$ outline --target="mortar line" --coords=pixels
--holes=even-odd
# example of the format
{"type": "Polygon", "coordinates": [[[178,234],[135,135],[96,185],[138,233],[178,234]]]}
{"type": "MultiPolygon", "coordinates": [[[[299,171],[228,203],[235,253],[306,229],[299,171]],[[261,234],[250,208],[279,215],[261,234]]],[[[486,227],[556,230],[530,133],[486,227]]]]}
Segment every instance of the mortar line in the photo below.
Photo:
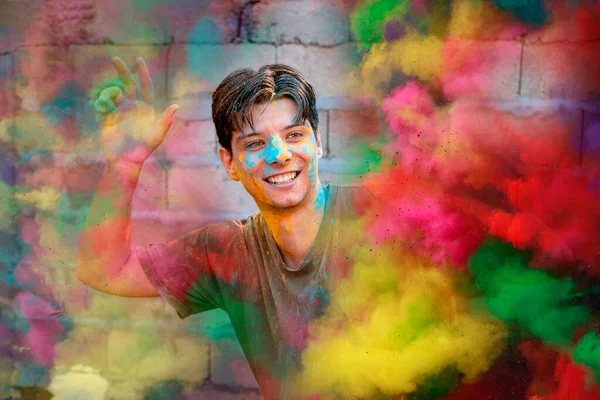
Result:
{"type": "Polygon", "coordinates": [[[525,42],[523,37],[521,40],[521,49],[520,54],[519,69],[518,88],[517,95],[521,95],[522,85],[523,62],[524,56],[524,46],[525,42]]]}
{"type": "Polygon", "coordinates": [[[582,165],[583,161],[584,142],[585,124],[585,110],[581,109],[581,119],[580,138],[580,142],[579,161],[579,165],[582,165]]]}

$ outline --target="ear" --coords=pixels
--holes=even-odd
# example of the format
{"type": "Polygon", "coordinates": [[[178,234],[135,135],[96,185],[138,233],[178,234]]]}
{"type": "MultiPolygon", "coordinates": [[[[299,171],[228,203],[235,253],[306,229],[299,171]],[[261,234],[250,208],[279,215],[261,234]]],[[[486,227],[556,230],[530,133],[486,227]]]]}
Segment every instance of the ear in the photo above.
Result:
{"type": "Polygon", "coordinates": [[[321,141],[321,137],[319,128],[317,128],[316,135],[317,154],[318,159],[321,159],[323,155],[323,150],[321,141]]]}
{"type": "Polygon", "coordinates": [[[219,154],[220,160],[222,164],[225,168],[230,178],[235,181],[239,181],[240,180],[233,164],[233,157],[232,152],[222,147],[219,147],[219,154]]]}

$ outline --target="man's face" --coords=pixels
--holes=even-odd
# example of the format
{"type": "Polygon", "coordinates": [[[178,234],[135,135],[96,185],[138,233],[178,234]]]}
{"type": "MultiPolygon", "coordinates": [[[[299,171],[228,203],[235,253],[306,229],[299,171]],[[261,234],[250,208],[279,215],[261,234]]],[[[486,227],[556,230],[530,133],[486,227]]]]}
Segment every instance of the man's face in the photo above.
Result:
{"type": "Polygon", "coordinates": [[[315,134],[307,121],[299,125],[292,123],[298,107],[292,99],[284,98],[276,101],[254,104],[252,114],[255,130],[246,125],[242,131],[232,134],[232,154],[222,147],[219,151],[222,163],[226,168],[230,177],[241,182],[247,191],[254,199],[259,207],[291,208],[303,204],[313,198],[319,185],[318,172],[318,160],[322,153],[320,137],[315,134]]]}

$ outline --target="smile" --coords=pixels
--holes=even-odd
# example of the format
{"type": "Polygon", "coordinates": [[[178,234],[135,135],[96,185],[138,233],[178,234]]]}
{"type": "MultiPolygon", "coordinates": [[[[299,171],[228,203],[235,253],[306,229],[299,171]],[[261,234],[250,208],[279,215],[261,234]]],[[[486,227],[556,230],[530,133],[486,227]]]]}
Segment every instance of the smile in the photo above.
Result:
{"type": "Polygon", "coordinates": [[[277,175],[264,179],[269,183],[275,185],[280,185],[290,183],[294,181],[300,173],[301,172],[296,171],[277,175]]]}

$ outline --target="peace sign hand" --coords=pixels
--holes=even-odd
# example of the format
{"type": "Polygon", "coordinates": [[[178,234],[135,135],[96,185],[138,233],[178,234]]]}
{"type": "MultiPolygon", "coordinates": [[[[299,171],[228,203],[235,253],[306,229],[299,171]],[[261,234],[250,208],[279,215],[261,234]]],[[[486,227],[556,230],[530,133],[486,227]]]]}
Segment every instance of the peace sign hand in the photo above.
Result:
{"type": "Polygon", "coordinates": [[[103,117],[101,133],[104,154],[108,163],[114,163],[123,161],[141,165],[163,141],[169,128],[173,122],[173,118],[178,106],[174,104],[168,107],[158,121],[155,120],[154,101],[154,89],[147,65],[141,57],[136,58],[140,83],[140,92],[138,95],[138,86],[135,78],[122,58],[113,57],[113,65],[124,85],[125,93],[117,86],[113,86],[103,89],[95,103],[95,108],[103,117]]]}

